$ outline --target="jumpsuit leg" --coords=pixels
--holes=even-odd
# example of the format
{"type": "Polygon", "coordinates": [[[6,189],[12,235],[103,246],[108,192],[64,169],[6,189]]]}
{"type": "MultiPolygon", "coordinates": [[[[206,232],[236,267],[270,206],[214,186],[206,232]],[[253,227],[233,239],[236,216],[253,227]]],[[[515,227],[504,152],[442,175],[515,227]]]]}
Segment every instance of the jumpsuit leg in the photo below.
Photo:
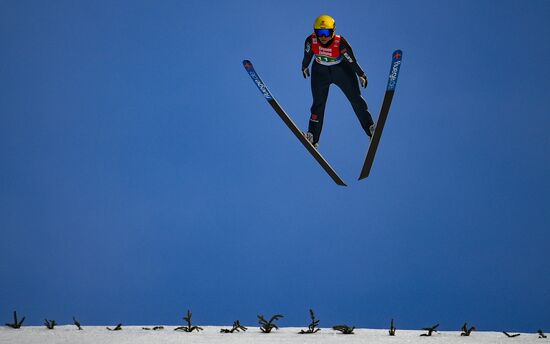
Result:
{"type": "Polygon", "coordinates": [[[362,96],[360,90],[357,78],[353,70],[343,62],[333,67],[333,81],[344,93],[350,102],[357,117],[358,118],[363,129],[368,136],[371,136],[369,127],[374,123],[366,102],[362,96]]]}
{"type": "Polygon", "coordinates": [[[314,143],[318,143],[322,129],[325,109],[326,103],[331,82],[331,75],[329,67],[321,65],[313,61],[312,67],[311,80],[311,87],[313,99],[313,103],[311,107],[311,115],[309,121],[308,131],[313,134],[314,143]]]}

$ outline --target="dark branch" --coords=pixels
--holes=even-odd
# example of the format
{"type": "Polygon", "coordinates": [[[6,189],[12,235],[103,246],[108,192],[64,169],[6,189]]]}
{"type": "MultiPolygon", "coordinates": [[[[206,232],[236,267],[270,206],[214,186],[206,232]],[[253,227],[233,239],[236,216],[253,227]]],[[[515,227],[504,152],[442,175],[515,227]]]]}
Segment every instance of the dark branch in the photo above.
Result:
{"type": "Polygon", "coordinates": [[[107,326],[107,330],[112,331],[117,331],[122,330],[122,324],[118,324],[114,329],[112,329],[108,327],[107,326]]]}
{"type": "Polygon", "coordinates": [[[390,336],[395,336],[396,330],[396,329],[394,325],[394,319],[391,319],[391,321],[389,333],[390,336]]]}
{"type": "Polygon", "coordinates": [[[436,330],[439,325],[440,324],[437,324],[431,327],[428,327],[421,329],[429,332],[426,334],[422,334],[419,336],[432,336],[433,331],[434,332],[437,332],[437,330],[436,330]]]}
{"type": "Polygon", "coordinates": [[[343,334],[354,334],[353,331],[356,328],[354,327],[350,327],[346,325],[336,325],[331,328],[334,330],[339,331],[343,334]]]}
{"type": "Polygon", "coordinates": [[[51,320],[45,319],[44,325],[45,325],[48,329],[53,330],[54,328],[57,324],[55,320],[51,320]]]}
{"type": "Polygon", "coordinates": [[[520,336],[520,334],[510,334],[504,331],[503,332],[507,337],[512,338],[520,336]]]}
{"type": "Polygon", "coordinates": [[[76,320],[74,316],[73,317],[74,325],[77,326],[78,330],[83,330],[79,321],[76,320]]]}
{"type": "Polygon", "coordinates": [[[12,324],[6,323],[5,325],[14,329],[19,329],[22,325],[22,324],[25,319],[25,317],[22,318],[21,321],[18,321],[17,314],[15,310],[13,313],[13,317],[14,321],[12,324]]]}

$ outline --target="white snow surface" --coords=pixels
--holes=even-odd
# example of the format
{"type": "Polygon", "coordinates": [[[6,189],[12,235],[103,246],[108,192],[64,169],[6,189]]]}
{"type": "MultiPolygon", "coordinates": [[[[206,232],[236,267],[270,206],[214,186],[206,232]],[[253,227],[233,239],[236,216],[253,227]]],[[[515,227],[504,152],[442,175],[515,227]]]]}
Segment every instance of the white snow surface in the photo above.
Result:
{"type": "Polygon", "coordinates": [[[220,334],[220,328],[231,328],[231,326],[203,326],[204,331],[189,333],[174,331],[175,326],[165,326],[164,330],[143,330],[142,327],[152,327],[157,326],[123,326],[121,331],[108,331],[105,326],[83,326],[84,330],[80,331],[73,325],[58,326],[53,330],[49,330],[42,326],[24,326],[20,329],[13,329],[6,327],[0,328],[0,344],[93,344],[164,344],[215,344],[219,343],[230,344],[265,344],[294,343],[298,344],[319,343],[351,344],[380,343],[405,344],[414,343],[465,343],[469,344],[476,343],[488,344],[497,343],[548,343],[550,339],[539,339],[538,334],[528,333],[522,333],[519,337],[509,338],[499,332],[473,332],[470,337],[461,337],[460,332],[442,331],[434,334],[430,337],[420,337],[427,331],[405,330],[397,330],[396,336],[389,336],[387,330],[371,329],[354,329],[355,334],[345,335],[331,329],[324,328],[315,334],[297,334],[302,328],[281,328],[268,334],[262,333],[258,327],[249,327],[248,331],[230,334],[220,334]]]}

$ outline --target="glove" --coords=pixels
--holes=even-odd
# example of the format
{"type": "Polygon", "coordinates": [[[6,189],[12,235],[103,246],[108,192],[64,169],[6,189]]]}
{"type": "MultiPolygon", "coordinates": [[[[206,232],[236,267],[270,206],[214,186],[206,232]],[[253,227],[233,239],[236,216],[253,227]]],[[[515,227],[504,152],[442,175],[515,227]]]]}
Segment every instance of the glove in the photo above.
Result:
{"type": "Polygon", "coordinates": [[[360,82],[361,86],[361,87],[366,88],[368,84],[368,79],[366,74],[363,74],[363,75],[359,77],[360,82]]]}
{"type": "Polygon", "coordinates": [[[307,67],[302,70],[302,71],[304,78],[306,78],[310,76],[310,72],[308,67],[307,67]]]}

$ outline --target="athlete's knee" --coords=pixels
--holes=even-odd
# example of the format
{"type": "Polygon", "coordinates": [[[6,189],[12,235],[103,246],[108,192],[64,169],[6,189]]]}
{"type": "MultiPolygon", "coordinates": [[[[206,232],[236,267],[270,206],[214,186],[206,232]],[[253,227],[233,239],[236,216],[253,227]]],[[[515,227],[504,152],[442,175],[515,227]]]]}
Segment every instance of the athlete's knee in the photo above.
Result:
{"type": "Polygon", "coordinates": [[[320,121],[322,117],[317,114],[313,113],[312,113],[310,117],[309,121],[315,123],[319,123],[319,121],[320,121]]]}

